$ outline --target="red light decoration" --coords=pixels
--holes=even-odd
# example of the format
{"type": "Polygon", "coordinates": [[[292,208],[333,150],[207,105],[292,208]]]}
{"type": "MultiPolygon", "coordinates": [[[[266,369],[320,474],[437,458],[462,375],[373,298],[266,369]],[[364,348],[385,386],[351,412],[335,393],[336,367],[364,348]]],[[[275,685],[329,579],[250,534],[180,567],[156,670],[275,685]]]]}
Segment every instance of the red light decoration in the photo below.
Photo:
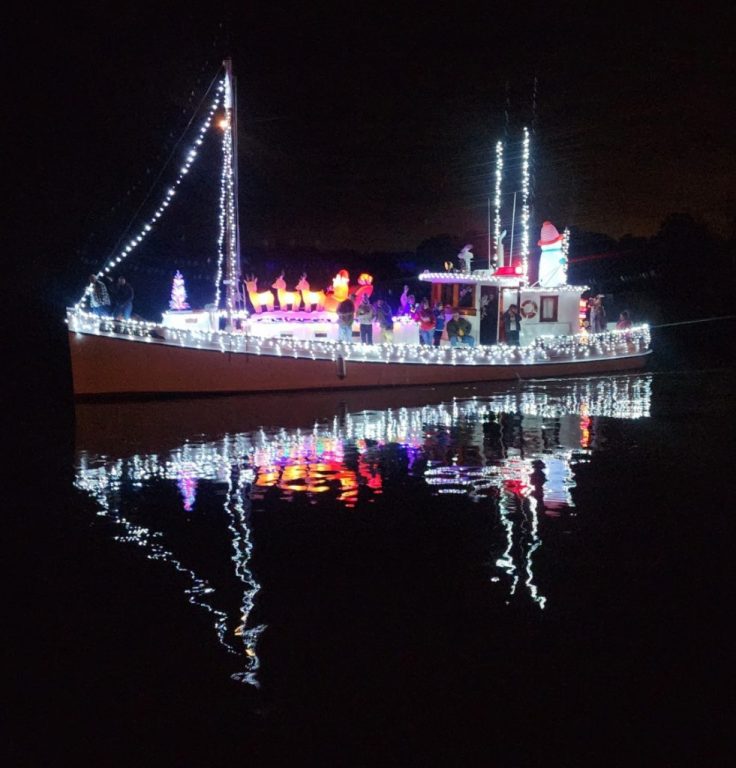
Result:
{"type": "Polygon", "coordinates": [[[365,273],[361,273],[358,278],[358,282],[359,286],[354,295],[357,300],[361,300],[363,295],[371,296],[373,291],[374,286],[372,285],[373,281],[372,275],[365,273]]]}

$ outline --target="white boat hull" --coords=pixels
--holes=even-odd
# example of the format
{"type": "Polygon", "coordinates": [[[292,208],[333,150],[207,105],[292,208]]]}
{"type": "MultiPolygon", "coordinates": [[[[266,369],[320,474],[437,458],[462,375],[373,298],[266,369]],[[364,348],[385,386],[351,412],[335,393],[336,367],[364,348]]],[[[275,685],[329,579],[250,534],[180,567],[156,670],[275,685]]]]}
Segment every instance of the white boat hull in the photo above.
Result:
{"type": "Polygon", "coordinates": [[[561,357],[540,362],[486,364],[458,362],[449,349],[438,363],[354,359],[352,347],[360,351],[360,345],[333,345],[335,359],[317,359],[313,356],[277,354],[272,352],[228,351],[179,345],[160,341],[69,331],[74,394],[79,398],[94,397],[240,393],[430,385],[589,375],[610,372],[634,371],[644,367],[650,353],[639,344],[621,342],[616,354],[561,357]]]}

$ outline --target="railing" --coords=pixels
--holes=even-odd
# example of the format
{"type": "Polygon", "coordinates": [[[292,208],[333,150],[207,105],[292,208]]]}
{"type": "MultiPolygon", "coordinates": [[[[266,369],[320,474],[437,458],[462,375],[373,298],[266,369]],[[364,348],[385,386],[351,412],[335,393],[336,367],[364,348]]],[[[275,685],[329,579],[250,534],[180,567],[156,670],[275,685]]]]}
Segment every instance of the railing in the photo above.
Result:
{"type": "Polygon", "coordinates": [[[70,331],[131,341],[241,354],[284,356],[307,359],[345,360],[384,363],[462,365],[526,365],[613,358],[639,355],[649,351],[650,333],[648,325],[596,334],[536,337],[530,345],[518,347],[503,344],[487,346],[433,346],[413,344],[378,344],[368,345],[319,339],[300,339],[250,336],[242,332],[210,331],[164,328],[159,324],[143,321],[114,319],[72,309],[66,312],[70,331]]]}

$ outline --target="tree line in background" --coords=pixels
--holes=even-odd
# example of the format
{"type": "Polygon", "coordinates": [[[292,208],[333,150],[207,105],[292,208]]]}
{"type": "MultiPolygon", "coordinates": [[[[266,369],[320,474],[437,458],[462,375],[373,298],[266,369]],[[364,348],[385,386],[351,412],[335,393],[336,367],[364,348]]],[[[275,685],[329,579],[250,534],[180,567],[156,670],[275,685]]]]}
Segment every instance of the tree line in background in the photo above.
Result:
{"type": "MultiPolygon", "coordinates": [[[[616,239],[603,234],[572,229],[568,283],[590,286],[592,294],[604,294],[609,318],[627,308],[635,321],[645,321],[652,324],[733,314],[731,290],[736,283],[736,232],[726,239],[711,232],[704,223],[685,213],[673,213],[667,217],[653,237],[626,236],[616,239]]],[[[290,289],[305,271],[314,289],[328,287],[338,270],[347,268],[354,283],[363,271],[374,275],[375,297],[385,298],[395,309],[405,284],[419,297],[427,294],[428,285],[416,279],[422,270],[443,271],[447,262],[453,262],[458,269],[457,255],[466,243],[475,243],[473,269],[487,266],[487,234],[470,232],[461,236],[442,234],[423,241],[413,252],[362,252],[352,249],[323,251],[315,247],[273,244],[266,246],[244,245],[242,255],[243,273],[253,273],[259,278],[259,289],[267,290],[282,271],[290,289]]],[[[172,278],[178,268],[185,277],[190,305],[201,308],[213,300],[214,258],[175,260],[166,255],[159,260],[131,261],[123,271],[136,289],[135,311],[153,320],[168,307],[172,278]]],[[[536,279],[538,249],[534,245],[530,262],[530,280],[536,279]]]]}

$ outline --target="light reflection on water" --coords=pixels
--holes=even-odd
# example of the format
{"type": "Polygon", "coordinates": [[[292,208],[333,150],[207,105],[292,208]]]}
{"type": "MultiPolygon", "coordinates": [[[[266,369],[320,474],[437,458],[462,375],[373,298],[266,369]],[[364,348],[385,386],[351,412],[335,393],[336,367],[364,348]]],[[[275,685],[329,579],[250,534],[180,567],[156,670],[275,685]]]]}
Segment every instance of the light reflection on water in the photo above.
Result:
{"type": "Polygon", "coordinates": [[[348,513],[376,501],[385,491],[385,470],[392,465],[388,454],[400,449],[409,477],[422,479],[439,501],[450,494],[484,506],[497,524],[498,540],[489,541],[490,579],[505,591],[506,603],[523,595],[541,610],[548,603],[534,576],[535,555],[543,545],[539,523],[542,515],[551,520],[574,517],[575,468],[597,450],[601,434],[600,418],[637,419],[650,416],[652,377],[644,375],[532,384],[497,394],[440,401],[430,405],[366,410],[345,410],[306,427],[266,427],[193,441],[183,439],[177,448],[129,454],[121,443],[120,457],[79,442],[75,486],[93,497],[117,541],[139,545],[149,559],[163,561],[185,576],[187,600],[211,613],[218,640],[229,653],[243,660],[233,678],[258,686],[258,640],[268,626],[257,615],[259,583],[250,566],[253,553],[252,513],[269,496],[282,504],[303,500],[318,513],[321,505],[338,505],[348,513]],[[181,515],[192,517],[214,502],[223,511],[233,582],[220,590],[200,571],[187,547],[179,547],[181,533],[157,515],[147,515],[141,500],[161,487],[176,487],[181,515]]]}

